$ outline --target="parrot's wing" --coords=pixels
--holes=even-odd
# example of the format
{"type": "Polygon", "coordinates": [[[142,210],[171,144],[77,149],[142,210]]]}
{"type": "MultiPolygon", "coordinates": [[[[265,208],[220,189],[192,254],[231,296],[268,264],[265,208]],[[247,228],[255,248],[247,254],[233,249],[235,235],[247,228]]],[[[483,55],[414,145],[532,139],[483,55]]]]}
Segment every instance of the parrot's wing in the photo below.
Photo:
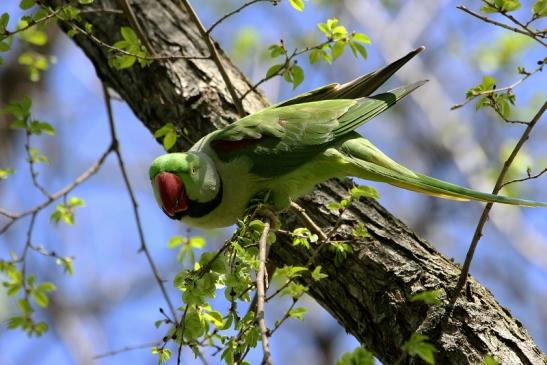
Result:
{"type": "Polygon", "coordinates": [[[399,69],[416,55],[426,48],[423,46],[414,50],[403,57],[382,68],[377,70],[344,84],[333,83],[312,90],[272,106],[269,108],[274,108],[323,100],[342,99],[355,99],[369,96],[383,84],[399,69]]]}
{"type": "Polygon", "coordinates": [[[298,104],[275,108],[269,108],[244,118],[214,134],[209,142],[211,147],[222,161],[228,161],[243,157],[250,159],[253,164],[251,171],[257,175],[270,177],[283,174],[301,166],[323,151],[339,137],[354,130],[359,126],[386,110],[425,82],[423,81],[411,85],[395,89],[369,98],[329,100],[298,104]]]}

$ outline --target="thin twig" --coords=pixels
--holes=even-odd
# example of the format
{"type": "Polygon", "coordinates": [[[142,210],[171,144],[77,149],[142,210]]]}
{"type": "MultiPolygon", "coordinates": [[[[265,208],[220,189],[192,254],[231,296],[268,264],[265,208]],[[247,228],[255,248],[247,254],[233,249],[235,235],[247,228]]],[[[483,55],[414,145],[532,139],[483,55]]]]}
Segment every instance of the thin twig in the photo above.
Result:
{"type": "Polygon", "coordinates": [[[519,33],[530,37],[538,42],[544,46],[547,46],[545,42],[537,38],[537,35],[530,31],[526,31],[494,20],[475,12],[460,4],[457,8],[471,15],[488,23],[519,33]]]}
{"type": "Polygon", "coordinates": [[[274,6],[278,4],[278,0],[252,0],[242,5],[238,8],[234,10],[229,12],[216,21],[206,32],[208,36],[214,29],[217,26],[228,18],[238,13],[247,7],[259,2],[271,2],[274,6]]]}
{"type": "Polygon", "coordinates": [[[80,10],[80,14],[90,14],[101,13],[119,15],[124,15],[124,13],[122,10],[110,8],[85,8],[87,9],[82,9],[80,10]]]}
{"type": "Polygon", "coordinates": [[[263,364],[273,365],[269,345],[269,334],[265,322],[265,313],[264,309],[265,305],[265,287],[266,267],[267,245],[267,240],[270,229],[270,222],[266,218],[264,221],[264,228],[259,241],[259,268],[257,274],[257,312],[256,316],[261,334],[262,339],[263,355],[262,365],[263,364]]]}
{"type": "Polygon", "coordinates": [[[528,174],[529,175],[525,178],[523,178],[511,180],[502,184],[500,187],[500,189],[508,185],[519,182],[522,182],[538,178],[539,177],[542,175],[547,172],[547,168],[544,168],[543,170],[538,173],[534,175],[528,174]]]}
{"type": "Polygon", "coordinates": [[[290,207],[301,220],[319,236],[322,241],[327,241],[328,239],[324,232],[323,231],[307,214],[304,208],[292,201],[290,203],[290,207]]]}
{"type": "MultiPolygon", "coordinates": [[[[106,43],[73,22],[68,20],[64,18],[58,14],[55,15],[59,20],[64,22],[74,30],[83,35],[96,44],[101,47],[109,50],[115,53],[133,57],[143,60],[156,61],[176,60],[183,59],[191,60],[196,59],[210,59],[210,56],[196,56],[174,55],[165,55],[149,56],[136,54],[113,46],[106,43]]],[[[40,3],[40,5],[51,13],[56,11],[45,5],[40,3]]]]}
{"type": "Polygon", "coordinates": [[[24,31],[34,26],[44,22],[58,15],[58,13],[65,9],[68,5],[64,5],[58,9],[50,12],[50,13],[43,17],[35,20],[33,19],[29,20],[27,24],[24,26],[17,29],[13,31],[9,31],[5,30],[4,32],[0,33],[0,41],[8,37],[12,36],[16,34],[24,31]]]}
{"type": "Polygon", "coordinates": [[[293,300],[290,306],[287,310],[282,318],[278,321],[276,321],[276,323],[274,327],[270,332],[270,336],[272,336],[283,323],[289,318],[290,318],[290,313],[298,301],[299,297],[295,298],[293,298],[293,300]]]}
{"type": "MultiPolygon", "coordinates": [[[[451,300],[448,307],[452,309],[461,291],[467,280],[468,275],[473,256],[479,241],[482,236],[482,231],[484,226],[488,219],[489,213],[493,205],[491,202],[486,204],[478,223],[468,250],[466,256],[457,284],[453,292],[451,300]]],[[[508,170],[517,155],[524,144],[528,139],[532,130],[546,110],[547,106],[547,100],[541,107],[530,122],[512,151],[510,155],[505,162],[496,181],[492,194],[497,194],[503,185],[503,181],[508,170]]]]}
{"type": "MultiPolygon", "coordinates": [[[[539,72],[542,72],[545,65],[542,61],[541,64],[534,71],[525,73],[524,77],[523,77],[512,84],[504,87],[487,90],[482,91],[475,93],[464,102],[460,104],[455,105],[451,108],[454,109],[459,108],[467,104],[476,98],[480,96],[486,96],[495,94],[503,92],[510,92],[531,76],[539,72]]],[[[529,123],[521,122],[518,124],[527,124],[529,123]]]]}
{"type": "MultiPolygon", "coordinates": [[[[513,22],[515,24],[519,26],[526,32],[527,32],[530,37],[539,40],[535,37],[541,36],[541,33],[532,30],[526,25],[521,22],[510,14],[509,14],[505,11],[500,11],[500,14],[505,17],[509,20],[513,22]]],[[[544,43],[541,44],[545,45],[544,43]]],[[[533,21],[533,16],[532,19],[533,21]]]]}
{"type": "Polygon", "coordinates": [[[201,34],[209,50],[210,54],[222,77],[231,96],[233,102],[240,117],[246,116],[241,100],[238,96],[236,91],[221,61],[215,44],[201,22],[188,0],[179,0],[190,16],[193,22],[201,34]]]}
{"type": "Polygon", "coordinates": [[[159,345],[159,342],[151,342],[147,343],[133,346],[127,346],[120,349],[110,351],[93,356],[94,360],[103,358],[117,355],[121,353],[127,352],[139,349],[142,349],[156,347],[159,345]]]}
{"type": "Polygon", "coordinates": [[[1,211],[1,214],[11,219],[0,231],[0,235],[7,231],[14,222],[21,218],[35,213],[43,209],[59,198],[68,194],[69,193],[80,184],[96,173],[100,168],[109,154],[114,150],[114,146],[110,145],[107,149],[91,167],[79,176],[71,183],[55,193],[51,195],[51,197],[40,204],[26,211],[17,214],[4,211],[1,211]]]}
{"type": "Polygon", "coordinates": [[[26,138],[25,149],[27,156],[31,178],[33,184],[46,198],[51,199],[51,194],[38,182],[37,178],[38,174],[35,170],[35,162],[33,157],[31,153],[30,139],[31,133],[27,129],[26,134],[26,138]]]}
{"type": "Polygon", "coordinates": [[[175,322],[177,321],[177,316],[175,308],[172,303],[165,288],[164,281],[161,277],[156,265],[148,249],[145,239],[139,212],[138,207],[138,203],[136,199],[132,188],[129,179],[121,153],[116,133],[110,97],[106,87],[103,83],[103,90],[108,117],[108,121],[110,128],[112,143],[124,181],[125,185],[130,197],[133,208],[135,219],[137,226],[140,243],[139,252],[144,252],[156,280],[161,290],[165,300],[168,305],[175,322]]]}

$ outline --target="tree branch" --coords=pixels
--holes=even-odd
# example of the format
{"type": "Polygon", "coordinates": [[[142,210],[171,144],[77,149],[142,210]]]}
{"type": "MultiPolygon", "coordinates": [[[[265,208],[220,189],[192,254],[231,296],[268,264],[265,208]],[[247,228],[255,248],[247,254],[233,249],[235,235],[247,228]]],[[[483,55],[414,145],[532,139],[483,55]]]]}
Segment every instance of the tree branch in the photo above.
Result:
{"type": "MultiPolygon", "coordinates": [[[[430,289],[440,289],[446,295],[451,289],[460,271],[457,266],[372,200],[354,203],[346,212],[334,239],[348,241],[352,247],[341,267],[336,266],[331,250],[321,250],[316,261],[328,277],[316,282],[306,276],[301,279],[309,288],[309,294],[384,363],[394,363],[402,353],[401,346],[429,315],[442,315],[447,303],[431,310],[426,305],[408,300],[412,295],[430,289]],[[363,222],[370,234],[366,241],[353,239],[351,229],[355,222],[363,222]]],[[[92,61],[100,78],[117,91],[150,130],[155,132],[167,119],[187,129],[189,139],[194,140],[240,117],[218,71],[205,60],[180,60],[172,64],[154,64],[146,70],[135,67],[121,72],[110,68],[107,63],[108,53],[85,37],[75,37],[76,41],[92,61]]],[[[456,300],[453,316],[447,322],[448,331],[427,333],[437,350],[436,359],[439,364],[480,363],[486,353],[495,356],[501,363],[516,364],[542,363],[543,355],[521,324],[499,305],[488,290],[471,278],[467,295],[456,300]]],[[[179,0],[134,0],[135,17],[143,24],[149,24],[144,30],[160,53],[178,44],[182,49],[203,53],[207,46],[188,14],[181,10],[179,0]]],[[[334,180],[320,185],[314,193],[300,199],[299,204],[323,232],[330,232],[338,217],[325,208],[325,204],[345,198],[351,184],[334,180]]],[[[279,235],[278,240],[272,247],[269,258],[278,266],[291,265],[303,266],[308,262],[310,252],[304,248],[292,246],[290,237],[279,235]]],[[[84,13],[85,21],[92,23],[96,34],[108,42],[118,30],[120,23],[84,13]]],[[[249,89],[249,82],[225,56],[218,53],[235,89],[239,91],[249,89]]],[[[245,99],[246,112],[252,113],[269,105],[264,96],[253,91],[245,99]]],[[[283,228],[288,231],[300,226],[295,215],[288,212],[281,217],[283,228]]],[[[113,0],[95,0],[98,6],[112,8],[113,0]]],[[[185,149],[191,146],[182,138],[176,148],[185,149]]]]}
{"type": "Polygon", "coordinates": [[[246,116],[240,99],[220,59],[214,42],[211,38],[209,33],[206,30],[188,0],[180,0],[180,2],[184,7],[202,36],[210,52],[211,56],[219,71],[232,98],[232,100],[240,117],[246,116]]]}
{"type": "MultiPolygon", "coordinates": [[[[473,256],[479,241],[482,236],[482,231],[488,219],[489,214],[494,204],[495,203],[487,203],[480,217],[471,242],[466,255],[459,279],[453,293],[449,306],[452,307],[466,282],[473,256]]],[[[496,195],[504,185],[503,182],[507,173],[515,158],[524,144],[528,139],[533,129],[544,113],[547,107],[547,101],[545,101],[541,108],[537,112],[532,119],[525,130],[509,156],[505,162],[495,184],[492,194],[496,195]]]]}
{"type": "Polygon", "coordinates": [[[125,166],[121,153],[115,127],[110,97],[106,86],[103,83],[103,90],[107,112],[112,142],[122,176],[132,204],[140,242],[139,252],[144,252],[150,267],[157,282],[160,288],[164,298],[169,308],[175,322],[178,321],[177,313],[169,297],[163,280],[146,244],[138,207],[138,203],[133,192],[125,166]]]}

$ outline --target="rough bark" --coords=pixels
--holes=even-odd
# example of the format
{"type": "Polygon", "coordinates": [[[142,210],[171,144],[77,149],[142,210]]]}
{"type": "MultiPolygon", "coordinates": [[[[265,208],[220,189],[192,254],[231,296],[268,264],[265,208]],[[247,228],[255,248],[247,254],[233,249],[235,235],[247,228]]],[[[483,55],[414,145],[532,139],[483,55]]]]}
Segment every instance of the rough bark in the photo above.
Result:
{"type": "MultiPolygon", "coordinates": [[[[451,317],[446,319],[444,305],[431,307],[408,300],[412,295],[428,289],[442,289],[446,306],[446,294],[453,286],[460,271],[457,266],[374,201],[367,200],[353,205],[346,214],[338,235],[339,239],[351,241],[353,251],[340,268],[335,265],[332,252],[324,249],[317,260],[329,277],[318,282],[307,281],[310,295],[337,319],[341,325],[386,364],[394,363],[400,356],[402,345],[415,330],[427,334],[437,349],[436,359],[438,364],[467,364],[480,362],[486,354],[494,355],[502,364],[546,364],[546,359],[518,320],[496,302],[490,291],[471,278],[465,292],[457,302],[451,317]],[[353,241],[350,231],[355,222],[362,222],[371,234],[364,241],[353,241]]],[[[238,119],[236,111],[216,66],[209,60],[183,60],[155,62],[148,68],[135,67],[121,72],[108,66],[109,52],[79,34],[74,39],[92,61],[101,80],[118,92],[148,129],[153,131],[167,122],[174,122],[186,134],[178,147],[184,149],[201,136],[238,119]]],[[[209,55],[206,45],[177,0],[132,0],[131,4],[138,20],[157,54],[209,55]]],[[[348,181],[329,181],[299,202],[314,220],[326,231],[335,224],[336,216],[324,208],[326,203],[339,200],[347,195],[348,181]]],[[[93,24],[94,35],[111,45],[119,38],[119,28],[130,23],[124,14],[94,13],[83,15],[84,20],[93,24]]],[[[276,265],[305,265],[310,252],[292,246],[285,238],[274,245],[270,257],[276,265]]],[[[249,89],[249,82],[225,55],[220,55],[228,73],[240,94],[249,89]]],[[[244,100],[246,112],[254,112],[268,105],[267,98],[255,91],[244,100]]],[[[93,8],[121,9],[115,0],[94,0],[93,8]]],[[[295,217],[287,213],[282,216],[282,224],[289,229],[296,224],[295,217]]],[[[402,363],[420,363],[415,359],[407,357],[402,363]]]]}

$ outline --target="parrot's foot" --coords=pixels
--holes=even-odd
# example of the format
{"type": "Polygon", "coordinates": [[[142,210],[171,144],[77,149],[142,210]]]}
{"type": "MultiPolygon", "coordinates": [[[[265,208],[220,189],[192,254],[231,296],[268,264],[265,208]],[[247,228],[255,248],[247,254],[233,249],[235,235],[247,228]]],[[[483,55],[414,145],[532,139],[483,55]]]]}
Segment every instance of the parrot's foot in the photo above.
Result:
{"type": "Polygon", "coordinates": [[[281,224],[277,214],[277,209],[273,205],[267,204],[261,204],[257,206],[253,213],[253,217],[262,217],[270,221],[272,229],[277,230],[281,225],[281,224]]]}
{"type": "Polygon", "coordinates": [[[272,229],[278,229],[280,226],[280,222],[278,216],[279,210],[276,203],[272,201],[272,195],[270,191],[262,191],[255,195],[251,200],[247,208],[246,213],[254,217],[262,217],[267,219],[270,221],[272,229]]]}

